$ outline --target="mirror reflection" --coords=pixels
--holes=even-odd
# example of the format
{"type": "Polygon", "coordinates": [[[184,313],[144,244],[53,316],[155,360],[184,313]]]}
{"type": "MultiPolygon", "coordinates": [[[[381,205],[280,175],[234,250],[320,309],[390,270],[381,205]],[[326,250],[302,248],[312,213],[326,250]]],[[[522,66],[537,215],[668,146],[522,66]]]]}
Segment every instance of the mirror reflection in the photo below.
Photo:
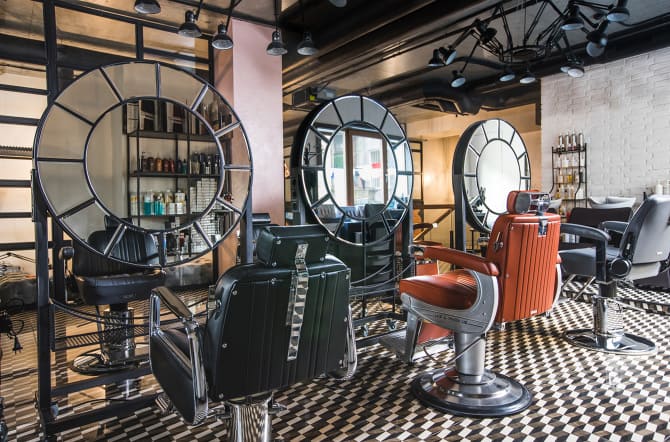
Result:
{"type": "Polygon", "coordinates": [[[308,206],[317,220],[327,228],[334,237],[348,243],[362,245],[388,238],[399,225],[406,213],[411,196],[413,175],[411,153],[404,133],[395,119],[383,106],[368,98],[357,96],[345,96],[326,104],[309,123],[302,140],[301,177],[308,206]]]}
{"type": "Polygon", "coordinates": [[[492,119],[476,123],[468,129],[458,143],[456,156],[463,159],[463,174],[462,178],[463,190],[466,201],[467,218],[469,223],[478,230],[485,233],[489,232],[498,216],[506,212],[507,195],[514,190],[528,190],[530,186],[530,166],[525,146],[519,133],[508,123],[499,119],[492,119]]]}
{"type": "Polygon", "coordinates": [[[57,97],[40,130],[36,148],[36,163],[40,184],[51,213],[73,238],[106,256],[134,264],[147,265],[152,263],[135,261],[121,252],[125,243],[138,234],[155,245],[160,265],[172,265],[193,259],[210,250],[232,232],[245,209],[251,180],[251,159],[246,136],[232,109],[218,93],[201,80],[187,73],[153,63],[132,62],[101,68],[82,75],[57,97]],[[106,98],[114,97],[113,104],[93,105],[90,97],[103,90],[106,98]],[[156,83],[156,72],[160,72],[160,87],[156,83]],[[104,244],[94,238],[106,238],[104,244]]]}

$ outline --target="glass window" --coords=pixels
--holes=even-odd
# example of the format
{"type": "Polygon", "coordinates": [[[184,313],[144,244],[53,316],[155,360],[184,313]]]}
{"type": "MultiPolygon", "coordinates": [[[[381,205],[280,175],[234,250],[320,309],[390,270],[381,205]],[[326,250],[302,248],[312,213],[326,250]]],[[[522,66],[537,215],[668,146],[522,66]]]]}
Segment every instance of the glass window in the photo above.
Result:
{"type": "MultiPolygon", "coordinates": [[[[58,45],[98,52],[104,57],[110,54],[136,59],[135,36],[135,26],[129,23],[62,8],[56,8],[56,21],[58,45]]],[[[90,61],[86,61],[86,65],[90,65],[90,61]]],[[[82,59],[82,63],[75,64],[84,64],[82,59]]]]}

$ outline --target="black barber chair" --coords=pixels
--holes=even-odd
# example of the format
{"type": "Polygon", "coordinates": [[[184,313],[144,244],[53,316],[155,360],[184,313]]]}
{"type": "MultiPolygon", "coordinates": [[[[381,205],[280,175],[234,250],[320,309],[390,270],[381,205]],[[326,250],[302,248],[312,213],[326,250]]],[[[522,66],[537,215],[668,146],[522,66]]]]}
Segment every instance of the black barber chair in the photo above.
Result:
{"type": "Polygon", "coordinates": [[[204,326],[200,325],[181,300],[164,287],[154,290],[151,300],[150,337],[150,359],[153,373],[164,391],[158,402],[165,412],[175,408],[187,423],[195,425],[211,414],[231,420],[229,427],[229,439],[236,441],[271,441],[271,414],[280,407],[273,403],[273,391],[328,373],[338,377],[351,377],[356,365],[355,340],[348,300],[349,290],[349,270],[342,262],[326,253],[329,238],[321,226],[292,226],[288,227],[266,227],[259,235],[256,246],[258,263],[234,266],[219,278],[204,326]],[[161,304],[179,318],[184,327],[160,326],[161,304]],[[208,412],[209,400],[221,403],[212,413],[208,412]]]}
{"type": "Polygon", "coordinates": [[[566,339],[573,344],[591,349],[620,354],[648,354],[656,351],[655,344],[647,339],[624,332],[621,317],[621,304],[616,300],[617,292],[617,280],[632,280],[654,276],[668,267],[668,258],[670,251],[670,197],[654,195],[643,202],[629,222],[621,222],[607,221],[601,224],[604,230],[573,224],[564,224],[560,227],[562,232],[589,238],[596,241],[596,247],[560,251],[564,273],[589,277],[595,277],[600,292],[592,298],[594,322],[592,329],[571,330],[565,333],[566,339]],[[608,246],[609,235],[607,231],[622,233],[622,238],[618,246],[608,246]]]}
{"type": "MultiPolygon", "coordinates": [[[[110,305],[102,314],[102,323],[97,323],[100,336],[100,353],[88,352],[76,357],[71,365],[71,369],[84,374],[97,374],[129,368],[146,359],[146,355],[142,358],[136,357],[133,323],[133,310],[128,308],[128,302],[148,299],[153,288],[163,285],[165,280],[165,274],[160,268],[150,269],[132,266],[108,259],[98,254],[92,253],[77,241],[73,241],[74,246],[62,249],[61,254],[63,258],[73,260],[73,272],[79,294],[85,304],[95,306],[100,318],[99,305],[110,305]]],[[[158,265],[157,247],[151,235],[127,229],[120,240],[113,248],[110,255],[127,261],[151,265],[158,265]]],[[[114,237],[115,229],[113,225],[105,230],[92,232],[88,240],[88,244],[103,252],[114,237]]]]}

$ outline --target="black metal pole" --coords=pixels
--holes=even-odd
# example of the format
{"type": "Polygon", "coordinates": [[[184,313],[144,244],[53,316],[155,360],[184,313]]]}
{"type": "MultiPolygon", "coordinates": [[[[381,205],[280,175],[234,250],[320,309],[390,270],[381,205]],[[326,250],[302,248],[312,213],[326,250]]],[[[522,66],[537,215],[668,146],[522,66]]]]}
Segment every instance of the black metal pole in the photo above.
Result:
{"type": "Polygon", "coordinates": [[[35,233],[36,279],[37,287],[37,340],[38,350],[37,355],[38,383],[37,398],[40,417],[44,427],[54,419],[51,410],[51,376],[50,353],[50,313],[49,290],[49,268],[48,245],[47,216],[46,208],[38,188],[36,171],[32,170],[33,218],[35,233]]]}

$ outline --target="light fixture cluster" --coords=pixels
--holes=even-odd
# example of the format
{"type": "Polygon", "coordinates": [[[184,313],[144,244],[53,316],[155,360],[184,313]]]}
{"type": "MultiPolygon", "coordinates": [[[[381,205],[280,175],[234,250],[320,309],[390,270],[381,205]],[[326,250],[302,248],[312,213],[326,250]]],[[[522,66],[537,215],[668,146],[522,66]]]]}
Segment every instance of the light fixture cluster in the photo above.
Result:
{"type": "MultiPolygon", "coordinates": [[[[277,1],[275,1],[275,29],[272,35],[272,39],[266,49],[267,55],[281,56],[289,52],[282,38],[281,31],[278,26],[278,12],[279,6],[277,1]]],[[[299,0],[299,5],[302,15],[303,34],[302,38],[297,47],[297,54],[304,56],[311,56],[317,54],[318,50],[314,43],[311,32],[305,29],[305,21],[303,1],[299,0]]],[[[331,0],[332,3],[339,7],[342,7],[346,5],[346,0],[336,1],[331,0]]]]}
{"type": "MultiPolygon", "coordinates": [[[[232,13],[234,6],[242,0],[231,0],[227,16],[226,23],[219,24],[217,28],[217,32],[213,37],[211,43],[212,47],[219,50],[225,50],[233,48],[233,40],[227,33],[232,13]]],[[[197,24],[198,17],[204,0],[200,0],[196,11],[188,10],[185,13],[185,19],[178,29],[177,33],[183,37],[198,38],[202,36],[202,32],[197,24]]],[[[161,12],[161,7],[157,0],[135,0],[134,8],[138,13],[145,14],[156,14],[161,12]]]]}
{"type": "Polygon", "coordinates": [[[608,43],[607,30],[609,23],[626,21],[630,15],[627,5],[627,0],[618,0],[614,3],[607,5],[581,0],[570,0],[564,10],[560,10],[552,0],[537,1],[538,6],[532,17],[527,17],[527,9],[523,4],[505,11],[504,0],[493,6],[491,16],[487,20],[476,19],[448,48],[440,47],[434,50],[428,63],[428,67],[444,67],[456,61],[458,46],[469,37],[475,40],[473,47],[462,68],[452,72],[451,86],[456,88],[464,85],[467,81],[464,72],[477,47],[497,57],[502,65],[498,78],[502,83],[514,80],[520,74],[519,83],[530,84],[537,80],[532,71],[532,65],[551,54],[556,48],[564,54],[566,62],[560,69],[572,77],[578,78],[584,75],[584,62],[574,54],[566,35],[567,32],[581,31],[586,33],[586,53],[592,57],[598,57],[603,54],[608,43]],[[523,10],[523,34],[520,39],[521,43],[513,41],[513,35],[508,20],[508,15],[523,10]],[[538,25],[547,10],[557,15],[545,29],[538,29],[538,25]],[[502,23],[505,38],[501,41],[497,37],[498,31],[491,26],[491,21],[500,19],[502,23]],[[589,9],[594,13],[591,19],[584,14],[583,9],[589,9]]]}

